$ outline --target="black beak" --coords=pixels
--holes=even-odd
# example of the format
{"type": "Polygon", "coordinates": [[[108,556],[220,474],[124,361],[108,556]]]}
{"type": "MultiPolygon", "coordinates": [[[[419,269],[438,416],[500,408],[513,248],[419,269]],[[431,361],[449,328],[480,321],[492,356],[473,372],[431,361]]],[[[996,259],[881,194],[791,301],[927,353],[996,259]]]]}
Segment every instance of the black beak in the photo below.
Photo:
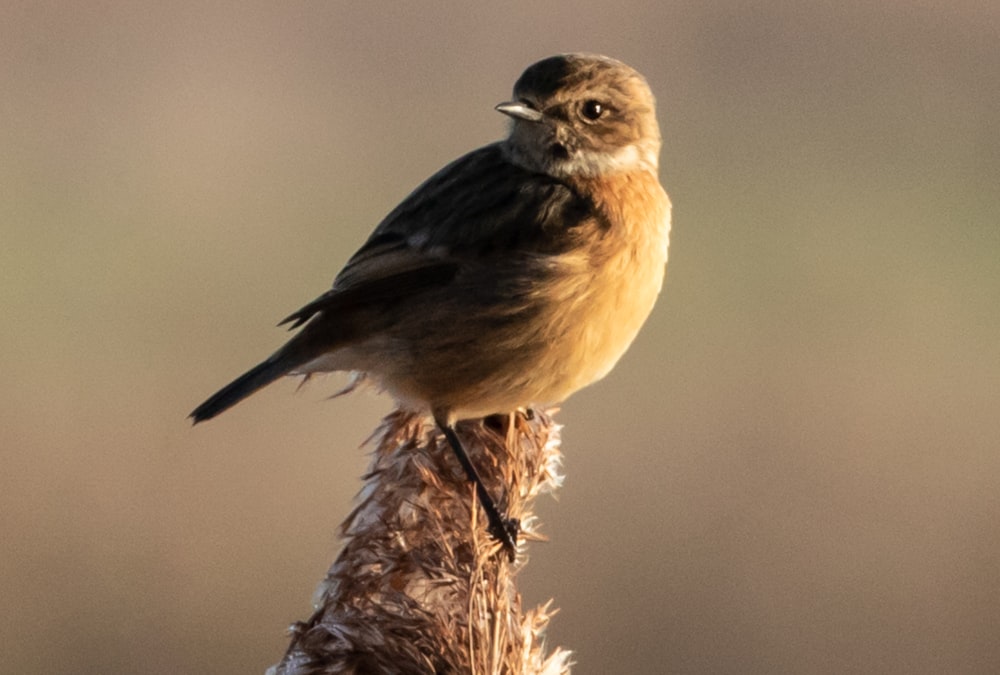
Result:
{"type": "Polygon", "coordinates": [[[516,101],[511,101],[498,104],[494,109],[512,118],[533,122],[539,122],[543,119],[544,115],[539,111],[525,103],[516,101]]]}

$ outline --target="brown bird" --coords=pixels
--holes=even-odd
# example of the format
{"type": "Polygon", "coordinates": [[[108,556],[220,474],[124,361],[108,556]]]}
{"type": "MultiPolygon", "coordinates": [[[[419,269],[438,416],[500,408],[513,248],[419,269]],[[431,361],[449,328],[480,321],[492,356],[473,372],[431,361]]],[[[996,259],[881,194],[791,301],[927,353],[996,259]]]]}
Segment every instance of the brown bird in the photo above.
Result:
{"type": "Polygon", "coordinates": [[[509,137],[456,159],[417,188],[385,218],[337,277],[331,289],[281,322],[303,329],[271,356],[211,397],[190,414],[195,423],[210,419],[281,376],[350,370],[372,378],[405,408],[429,412],[450,442],[487,512],[491,532],[513,553],[518,524],[501,518],[454,431],[455,421],[560,401],[607,374],[630,345],[652,308],[664,279],[670,224],[670,202],[657,177],[661,141],[653,96],[644,78],[632,68],[607,56],[568,54],[547,58],[529,67],[515,83],[512,100],[495,108],[512,119],[509,137]]]}

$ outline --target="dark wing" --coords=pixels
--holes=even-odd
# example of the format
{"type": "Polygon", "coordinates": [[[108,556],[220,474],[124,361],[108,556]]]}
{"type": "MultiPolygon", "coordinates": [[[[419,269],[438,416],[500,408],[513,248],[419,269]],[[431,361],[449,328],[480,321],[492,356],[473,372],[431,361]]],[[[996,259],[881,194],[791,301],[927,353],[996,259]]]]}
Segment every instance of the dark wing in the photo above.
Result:
{"type": "Polygon", "coordinates": [[[472,152],[446,166],[407,197],[381,223],[336,278],[332,289],[282,321],[294,328],[302,325],[318,312],[342,310],[349,307],[402,298],[450,283],[466,262],[521,253],[551,255],[573,248],[582,237],[585,226],[601,227],[604,222],[589,201],[558,180],[542,174],[533,173],[508,162],[499,143],[472,152]]]}
{"type": "Polygon", "coordinates": [[[511,163],[504,154],[500,143],[478,149],[451,163],[420,186],[385,218],[338,278],[338,282],[348,274],[354,261],[367,256],[369,246],[380,246],[384,237],[398,234],[423,251],[446,250],[456,255],[487,255],[495,251],[530,250],[553,253],[571,243],[574,229],[585,219],[595,216],[593,205],[565,184],[547,175],[531,172],[511,163]]]}
{"type": "Polygon", "coordinates": [[[446,284],[454,277],[459,268],[457,263],[447,260],[421,259],[409,253],[406,261],[400,256],[398,268],[380,264],[379,269],[370,271],[379,273],[349,285],[335,287],[281,321],[279,325],[290,323],[289,330],[295,329],[305,323],[320,310],[335,313],[355,307],[406,297],[434,287],[446,284]]]}

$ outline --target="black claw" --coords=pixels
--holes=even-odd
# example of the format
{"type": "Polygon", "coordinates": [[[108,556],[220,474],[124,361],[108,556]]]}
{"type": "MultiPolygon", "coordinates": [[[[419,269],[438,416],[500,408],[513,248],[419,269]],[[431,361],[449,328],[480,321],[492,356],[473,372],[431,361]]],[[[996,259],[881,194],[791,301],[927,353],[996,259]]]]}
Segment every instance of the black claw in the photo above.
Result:
{"type": "Polygon", "coordinates": [[[516,553],[517,536],[520,530],[520,522],[516,519],[506,519],[501,516],[494,501],[485,487],[482,480],[463,447],[453,427],[439,422],[440,427],[468,478],[475,486],[478,499],[487,515],[488,523],[488,532],[497,540],[501,542],[503,549],[507,552],[509,560],[514,561],[516,553]]]}
{"type": "Polygon", "coordinates": [[[498,523],[491,523],[488,531],[496,540],[500,541],[511,562],[515,561],[517,540],[520,530],[520,523],[518,519],[510,518],[498,523]]]}

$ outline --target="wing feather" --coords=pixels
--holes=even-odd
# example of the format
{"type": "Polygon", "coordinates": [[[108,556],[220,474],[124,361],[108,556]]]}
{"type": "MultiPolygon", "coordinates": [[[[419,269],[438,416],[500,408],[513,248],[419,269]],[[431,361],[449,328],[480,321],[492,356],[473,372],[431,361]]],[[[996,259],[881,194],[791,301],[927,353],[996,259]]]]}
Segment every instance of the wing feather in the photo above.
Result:
{"type": "Polygon", "coordinates": [[[290,330],[303,325],[319,312],[333,313],[360,306],[401,299],[452,283],[466,264],[476,264],[491,256],[542,255],[558,254],[577,245],[586,226],[601,228],[605,221],[590,202],[567,185],[551,177],[527,171],[508,161],[499,143],[471,152],[436,173],[394,209],[381,223],[335,279],[332,289],[283,320],[280,325],[290,323],[290,330]]]}

